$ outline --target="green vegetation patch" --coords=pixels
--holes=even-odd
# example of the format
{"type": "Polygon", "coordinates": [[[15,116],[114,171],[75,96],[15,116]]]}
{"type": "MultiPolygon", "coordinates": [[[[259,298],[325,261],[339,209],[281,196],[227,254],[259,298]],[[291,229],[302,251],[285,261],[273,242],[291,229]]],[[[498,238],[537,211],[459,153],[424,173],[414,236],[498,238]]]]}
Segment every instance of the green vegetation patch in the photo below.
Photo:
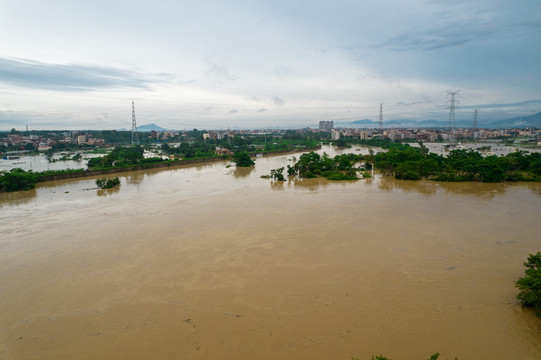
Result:
{"type": "Polygon", "coordinates": [[[299,159],[295,162],[293,166],[289,165],[287,167],[287,172],[289,176],[298,176],[302,178],[313,178],[318,176],[327,178],[329,180],[358,180],[357,171],[366,170],[366,168],[356,168],[355,164],[365,160],[364,155],[348,154],[337,155],[333,158],[329,157],[325,152],[322,156],[314,152],[302,154],[299,159]]]}
{"type": "Polygon", "coordinates": [[[120,167],[140,164],[144,162],[144,149],[139,145],[128,147],[115,147],[110,153],[103,157],[96,157],[89,160],[87,164],[88,168],[97,169],[103,169],[115,167],[120,167]]]}
{"type": "Polygon", "coordinates": [[[525,276],[518,279],[515,284],[520,291],[517,297],[524,306],[532,307],[536,309],[538,316],[541,316],[541,252],[537,252],[535,255],[529,254],[528,261],[523,263],[526,268],[525,272],[525,276]]]}
{"type": "Polygon", "coordinates": [[[25,171],[19,168],[16,168],[9,171],[0,172],[0,191],[9,192],[24,190],[29,190],[34,189],[35,185],[38,180],[38,174],[31,171],[25,171]]]}
{"type": "Polygon", "coordinates": [[[40,172],[33,172],[32,170],[26,171],[19,168],[16,168],[9,171],[0,172],[0,192],[10,192],[34,189],[36,183],[49,180],[51,177],[78,173],[82,173],[86,170],[80,169],[52,170],[48,170],[40,172]]]}
{"type": "Polygon", "coordinates": [[[232,162],[233,161],[236,165],[238,167],[251,167],[255,165],[255,162],[250,156],[247,152],[238,152],[234,154],[232,162]]]}
{"type": "Polygon", "coordinates": [[[270,175],[268,177],[275,181],[285,181],[285,178],[283,174],[284,168],[285,167],[282,167],[277,169],[273,169],[270,171],[270,175]]]}
{"type": "Polygon", "coordinates": [[[101,189],[108,189],[113,188],[120,185],[120,180],[117,176],[113,178],[102,178],[96,179],[96,185],[101,189]]]}
{"type": "Polygon", "coordinates": [[[388,147],[389,151],[385,152],[380,152],[374,156],[374,167],[386,175],[393,175],[398,179],[414,180],[425,178],[440,181],[458,182],[463,181],[478,181],[492,183],[507,181],[537,181],[539,176],[536,172],[541,170],[537,167],[541,159],[541,153],[528,154],[524,152],[511,153],[504,157],[493,156],[483,157],[478,151],[459,149],[451,151],[447,157],[431,153],[421,142],[420,147],[412,147],[408,145],[396,144],[388,147]]]}

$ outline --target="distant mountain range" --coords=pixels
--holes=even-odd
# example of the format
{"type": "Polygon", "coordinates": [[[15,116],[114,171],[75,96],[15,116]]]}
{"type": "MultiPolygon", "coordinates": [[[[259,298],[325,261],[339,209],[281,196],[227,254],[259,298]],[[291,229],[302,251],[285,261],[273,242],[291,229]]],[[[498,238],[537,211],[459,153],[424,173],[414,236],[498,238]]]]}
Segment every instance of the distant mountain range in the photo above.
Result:
{"type": "MultiPolygon", "coordinates": [[[[402,119],[397,119],[393,120],[383,120],[383,128],[444,128],[448,126],[448,121],[430,119],[426,120],[402,119]]],[[[524,128],[532,126],[532,115],[506,119],[489,121],[480,119],[478,122],[478,128],[490,128],[494,129],[503,128],[524,128]]],[[[346,128],[374,128],[378,127],[378,121],[367,119],[361,119],[350,122],[346,121],[335,121],[335,127],[346,128]]],[[[159,131],[169,131],[173,129],[167,129],[153,123],[149,124],[143,125],[137,127],[137,131],[142,132],[159,131]]],[[[473,125],[473,120],[455,120],[456,127],[465,128],[471,128],[473,125]]],[[[541,112],[534,115],[537,123],[533,126],[541,126],[541,112]]],[[[122,128],[118,131],[129,131],[129,129],[122,128]]]]}
{"type": "MultiPolygon", "coordinates": [[[[507,119],[488,121],[478,120],[478,127],[483,128],[523,128],[532,126],[532,114],[528,116],[523,116],[507,119]]],[[[434,128],[444,128],[448,125],[448,121],[434,120],[432,119],[419,121],[411,119],[396,119],[398,120],[383,121],[383,127],[387,128],[392,127],[400,128],[401,127],[411,127],[434,128]]],[[[361,119],[351,122],[335,122],[335,126],[339,127],[368,128],[373,128],[378,127],[378,121],[367,119],[361,119]]],[[[456,120],[455,123],[456,127],[468,128],[473,126],[473,120],[456,120]]],[[[539,126],[541,112],[533,115],[538,124],[533,124],[535,126],[539,126]]]]}
{"type": "MultiPolygon", "coordinates": [[[[142,125],[137,127],[137,131],[140,132],[149,132],[154,130],[155,131],[168,131],[168,129],[163,128],[153,123],[152,124],[142,125]]],[[[123,128],[122,129],[118,129],[118,131],[131,131],[131,128],[130,130],[123,128]]]]}

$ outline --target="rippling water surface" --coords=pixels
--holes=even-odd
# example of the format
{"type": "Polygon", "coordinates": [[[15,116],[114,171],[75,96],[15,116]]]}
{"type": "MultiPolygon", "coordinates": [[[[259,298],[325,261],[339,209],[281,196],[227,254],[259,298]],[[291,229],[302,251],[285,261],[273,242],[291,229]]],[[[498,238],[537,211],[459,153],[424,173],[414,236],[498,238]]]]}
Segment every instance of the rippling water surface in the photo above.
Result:
{"type": "Polygon", "coordinates": [[[199,166],[122,174],[119,190],[95,190],[94,179],[43,183],[32,191],[0,195],[0,359],[320,359],[370,359],[370,355],[382,353],[393,359],[427,358],[437,351],[446,359],[541,359],[541,320],[517,303],[514,281],[522,275],[527,254],[541,250],[541,183],[502,184],[410,182],[379,176],[355,182],[332,182],[315,179],[274,184],[259,177],[287,164],[292,155],[257,159],[255,169],[236,169],[223,162],[199,166]]]}

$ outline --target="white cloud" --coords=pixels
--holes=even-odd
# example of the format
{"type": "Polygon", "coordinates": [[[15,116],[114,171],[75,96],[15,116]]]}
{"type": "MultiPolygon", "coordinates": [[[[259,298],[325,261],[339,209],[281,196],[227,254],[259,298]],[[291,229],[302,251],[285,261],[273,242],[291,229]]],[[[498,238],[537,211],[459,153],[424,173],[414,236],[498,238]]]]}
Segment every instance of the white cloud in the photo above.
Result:
{"type": "Polygon", "coordinates": [[[29,120],[43,127],[60,124],[65,128],[82,128],[89,126],[129,127],[131,98],[135,100],[142,121],[147,118],[169,128],[192,121],[202,128],[223,121],[256,127],[260,124],[314,124],[321,119],[353,120],[377,116],[380,102],[384,102],[386,119],[410,117],[421,119],[434,116],[445,117],[445,94],[447,90],[462,89],[462,105],[520,103],[516,106],[502,107],[505,114],[528,113],[535,104],[523,102],[541,97],[540,70],[537,63],[541,50],[537,35],[541,29],[541,4],[537,2],[510,2],[502,0],[456,1],[452,5],[442,0],[376,1],[242,1],[234,3],[217,1],[135,1],[129,5],[102,0],[73,2],[65,0],[50,2],[21,0],[0,2],[0,89],[2,118],[0,129],[8,129],[29,120]]]}

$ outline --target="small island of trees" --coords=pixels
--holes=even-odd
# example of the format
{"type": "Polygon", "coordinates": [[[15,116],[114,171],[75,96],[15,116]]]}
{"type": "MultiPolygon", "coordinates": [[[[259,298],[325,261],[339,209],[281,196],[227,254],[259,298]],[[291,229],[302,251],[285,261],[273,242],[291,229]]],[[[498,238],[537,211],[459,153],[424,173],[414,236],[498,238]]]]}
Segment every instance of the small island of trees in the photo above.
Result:
{"type": "Polygon", "coordinates": [[[537,311],[537,315],[541,317],[541,252],[537,252],[536,254],[530,254],[527,262],[524,262],[524,266],[526,267],[525,276],[518,279],[515,284],[520,291],[516,298],[525,306],[532,307],[537,311]]]}
{"type": "Polygon", "coordinates": [[[96,179],[96,185],[97,185],[99,189],[110,189],[120,185],[120,180],[117,176],[113,178],[102,178],[96,179]]]}
{"type": "Polygon", "coordinates": [[[231,161],[235,162],[236,166],[239,167],[251,167],[255,165],[255,161],[253,160],[247,152],[238,152],[233,155],[233,160],[231,161]]]}
{"type": "Polygon", "coordinates": [[[326,154],[320,155],[314,152],[310,152],[301,155],[299,159],[293,166],[287,165],[287,174],[290,176],[298,176],[302,178],[313,178],[319,176],[327,178],[329,180],[358,180],[357,172],[367,170],[366,166],[355,167],[356,164],[364,160],[363,155],[351,154],[336,155],[333,159],[326,154]]]}

